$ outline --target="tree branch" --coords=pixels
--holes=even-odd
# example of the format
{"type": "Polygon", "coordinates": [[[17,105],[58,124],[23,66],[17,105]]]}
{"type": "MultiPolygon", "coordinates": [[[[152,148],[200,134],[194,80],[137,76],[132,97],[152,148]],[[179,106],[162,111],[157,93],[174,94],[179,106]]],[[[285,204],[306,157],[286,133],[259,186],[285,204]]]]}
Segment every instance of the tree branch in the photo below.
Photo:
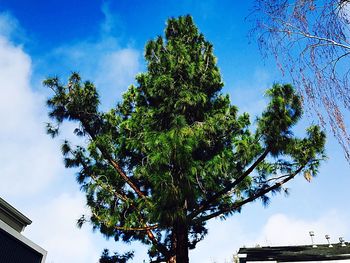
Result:
{"type": "MultiPolygon", "coordinates": [[[[158,250],[158,251],[164,255],[164,256],[169,257],[170,254],[167,248],[162,244],[158,241],[151,230],[158,228],[158,225],[149,226],[147,223],[144,223],[144,219],[141,217],[141,213],[137,213],[140,217],[140,221],[141,225],[144,225],[144,227],[134,228],[128,228],[120,226],[114,226],[114,228],[118,230],[129,231],[146,231],[146,233],[148,237],[152,243],[158,250]]],[[[125,194],[121,194],[116,191],[110,186],[101,184],[97,178],[92,174],[90,174],[90,177],[100,186],[114,195],[121,199],[125,201],[130,201],[130,200],[125,194]]],[[[86,171],[87,168],[86,163],[82,162],[81,163],[81,164],[86,171]]],[[[137,209],[133,204],[131,201],[130,204],[134,209],[137,209]]],[[[97,218],[99,216],[94,213],[94,214],[97,218]]]]}
{"type": "Polygon", "coordinates": [[[261,197],[267,193],[271,192],[273,190],[278,188],[286,183],[295,177],[298,173],[302,171],[302,169],[306,166],[301,166],[292,174],[287,177],[283,180],[265,189],[263,189],[257,193],[241,201],[237,201],[230,206],[222,209],[206,216],[199,217],[194,221],[199,222],[203,222],[221,215],[225,213],[234,211],[241,207],[247,203],[254,201],[258,198],[261,197]]]}
{"type": "Polygon", "coordinates": [[[299,35],[309,39],[315,39],[320,41],[329,43],[330,45],[335,46],[341,47],[345,49],[350,49],[350,46],[345,44],[340,43],[332,39],[326,37],[322,37],[315,35],[311,34],[308,32],[302,30],[296,26],[281,19],[277,17],[271,16],[270,17],[273,21],[277,21],[277,23],[280,23],[286,27],[285,29],[278,30],[275,28],[268,28],[269,31],[274,32],[278,32],[285,33],[288,35],[299,35]],[[294,30],[289,30],[289,28],[293,29],[294,30]]]}
{"type": "Polygon", "coordinates": [[[158,224],[156,225],[154,225],[146,227],[132,227],[118,226],[114,226],[115,229],[125,231],[145,231],[149,230],[156,229],[158,228],[158,224]]]}
{"type": "Polygon", "coordinates": [[[259,163],[263,161],[270,151],[269,146],[256,161],[239,177],[236,180],[229,184],[224,188],[220,191],[215,194],[208,199],[201,205],[199,206],[197,210],[193,211],[189,216],[188,214],[188,219],[192,219],[194,218],[202,212],[206,210],[210,205],[213,202],[228,192],[240,183],[256,168],[259,163]]]}
{"type": "Polygon", "coordinates": [[[341,47],[345,49],[349,49],[350,51],[350,46],[348,45],[343,44],[331,39],[323,37],[321,37],[304,32],[300,30],[298,32],[294,31],[279,30],[282,32],[299,35],[303,36],[306,38],[310,39],[314,39],[325,42],[329,43],[329,45],[341,47]]]}
{"type": "MultiPolygon", "coordinates": [[[[142,191],[137,186],[126,174],[122,169],[119,164],[115,161],[105,149],[101,148],[101,146],[97,145],[97,149],[98,148],[102,154],[102,155],[110,164],[117,172],[128,185],[134,190],[136,194],[142,198],[146,198],[146,197],[142,191]]],[[[96,136],[91,130],[84,120],[80,120],[84,128],[87,132],[92,140],[96,140],[96,136]]]]}
{"type": "MultiPolygon", "coordinates": [[[[160,226],[157,224],[151,226],[135,227],[117,226],[113,226],[114,229],[124,231],[145,231],[155,229],[156,229],[160,226]]],[[[96,217],[100,222],[104,222],[105,225],[108,225],[101,217],[96,214],[97,213],[92,212],[95,218],[96,217]]]]}

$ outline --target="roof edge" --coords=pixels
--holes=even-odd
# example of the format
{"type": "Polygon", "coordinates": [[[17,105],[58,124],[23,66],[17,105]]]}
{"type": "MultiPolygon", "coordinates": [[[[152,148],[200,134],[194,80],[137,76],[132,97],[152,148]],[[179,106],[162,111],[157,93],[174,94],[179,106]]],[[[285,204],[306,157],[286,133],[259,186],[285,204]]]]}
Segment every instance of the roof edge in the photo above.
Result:
{"type": "Polygon", "coordinates": [[[21,223],[24,227],[31,224],[32,222],[31,220],[15,208],[0,197],[0,209],[2,210],[12,218],[21,223]]]}

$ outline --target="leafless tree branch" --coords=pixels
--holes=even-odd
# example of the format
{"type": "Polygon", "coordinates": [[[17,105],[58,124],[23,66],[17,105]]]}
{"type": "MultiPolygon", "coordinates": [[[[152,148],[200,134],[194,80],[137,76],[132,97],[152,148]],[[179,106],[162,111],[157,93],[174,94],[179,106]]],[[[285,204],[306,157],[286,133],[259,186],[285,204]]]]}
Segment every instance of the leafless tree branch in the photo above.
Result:
{"type": "Polygon", "coordinates": [[[258,44],[263,56],[272,55],[276,61],[277,66],[283,74],[289,76],[299,90],[304,100],[304,106],[311,114],[315,114],[322,126],[328,125],[344,150],[346,159],[350,162],[350,138],[349,133],[350,125],[348,121],[350,116],[350,70],[349,66],[350,54],[350,0],[255,0],[253,9],[249,18],[255,24],[250,35],[257,38],[258,44]]]}

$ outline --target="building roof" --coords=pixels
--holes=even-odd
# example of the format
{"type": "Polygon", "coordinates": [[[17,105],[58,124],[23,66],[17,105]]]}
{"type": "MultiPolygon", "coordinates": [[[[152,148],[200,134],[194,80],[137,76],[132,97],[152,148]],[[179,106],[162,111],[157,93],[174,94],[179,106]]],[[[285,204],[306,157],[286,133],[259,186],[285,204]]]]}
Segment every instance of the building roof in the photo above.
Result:
{"type": "Polygon", "coordinates": [[[332,244],[333,247],[329,247],[329,245],[317,245],[317,247],[310,246],[290,246],[268,247],[242,248],[239,249],[238,255],[240,258],[240,262],[255,261],[276,261],[281,262],[286,261],[290,262],[305,261],[314,261],[335,260],[339,260],[350,259],[350,243],[345,243],[343,245],[339,243],[337,244],[332,244]]]}
{"type": "Polygon", "coordinates": [[[19,232],[23,231],[26,226],[31,224],[33,222],[32,221],[12,206],[0,197],[0,220],[1,220],[8,225],[14,229],[19,232]]]}

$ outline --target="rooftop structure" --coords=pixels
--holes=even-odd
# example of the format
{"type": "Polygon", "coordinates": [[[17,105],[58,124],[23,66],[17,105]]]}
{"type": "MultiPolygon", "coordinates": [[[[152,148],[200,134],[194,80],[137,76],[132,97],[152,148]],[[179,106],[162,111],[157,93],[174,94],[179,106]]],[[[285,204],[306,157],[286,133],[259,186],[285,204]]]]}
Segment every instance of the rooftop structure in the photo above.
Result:
{"type": "Polygon", "coordinates": [[[238,253],[239,263],[260,262],[309,262],[307,263],[316,262],[350,262],[350,244],[345,242],[334,244],[319,245],[295,246],[289,246],[267,247],[244,248],[240,248],[238,253]]]}
{"type": "Polygon", "coordinates": [[[34,243],[30,240],[22,235],[21,233],[27,225],[31,224],[32,221],[0,197],[0,263],[44,263],[46,256],[47,252],[42,248],[34,243]]]}
{"type": "Polygon", "coordinates": [[[26,226],[31,224],[32,222],[31,220],[21,213],[16,209],[0,197],[0,220],[7,224],[17,231],[22,232],[26,226]]]}

